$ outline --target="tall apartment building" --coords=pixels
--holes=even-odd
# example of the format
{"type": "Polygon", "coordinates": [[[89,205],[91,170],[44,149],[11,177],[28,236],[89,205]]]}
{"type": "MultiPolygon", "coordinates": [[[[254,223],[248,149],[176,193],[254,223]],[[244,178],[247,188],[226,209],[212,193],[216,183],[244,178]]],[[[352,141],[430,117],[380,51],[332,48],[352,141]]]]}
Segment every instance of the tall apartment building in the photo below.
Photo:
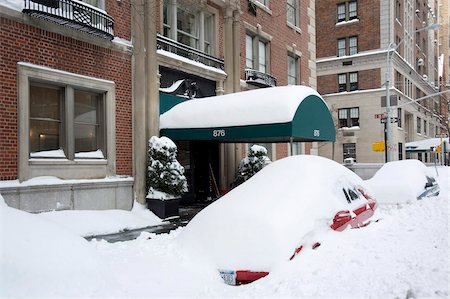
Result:
{"type": "Polygon", "coordinates": [[[88,0],[84,1],[52,0],[0,1],[0,192],[10,206],[29,211],[37,211],[59,209],[131,209],[133,196],[132,161],[132,70],[131,21],[129,1],[88,0]]]}
{"type": "MultiPolygon", "coordinates": [[[[337,140],[334,145],[326,144],[319,146],[319,154],[341,162],[346,158],[354,158],[359,162],[384,162],[386,152],[374,151],[373,145],[384,141],[385,128],[381,121],[386,110],[387,83],[390,96],[391,115],[395,122],[390,125],[391,131],[388,147],[394,161],[406,158],[405,143],[429,138],[446,131],[445,118],[445,111],[441,111],[441,96],[431,96],[439,91],[438,64],[438,42],[434,24],[438,23],[438,14],[439,6],[437,1],[415,0],[376,1],[368,0],[317,0],[316,5],[316,21],[320,26],[317,31],[317,77],[318,91],[323,95],[330,107],[334,116],[337,130],[337,140]],[[425,98],[414,103],[411,102],[421,98],[425,98]]],[[[430,152],[412,156],[428,162],[435,158],[434,153],[430,152]]]]}
{"type": "MultiPolygon", "coordinates": [[[[446,0],[439,0],[438,3],[439,11],[438,9],[439,20],[439,24],[441,24],[441,27],[438,33],[439,39],[438,50],[439,48],[439,67],[440,65],[439,74],[440,83],[439,87],[441,91],[445,91],[450,90],[450,14],[449,16],[450,9],[450,1],[446,0]]],[[[448,116],[450,97],[450,93],[446,93],[442,95],[443,99],[441,101],[442,105],[441,110],[445,116],[446,111],[448,116]]],[[[448,126],[449,120],[447,116],[447,130],[449,130],[448,126]]]]}

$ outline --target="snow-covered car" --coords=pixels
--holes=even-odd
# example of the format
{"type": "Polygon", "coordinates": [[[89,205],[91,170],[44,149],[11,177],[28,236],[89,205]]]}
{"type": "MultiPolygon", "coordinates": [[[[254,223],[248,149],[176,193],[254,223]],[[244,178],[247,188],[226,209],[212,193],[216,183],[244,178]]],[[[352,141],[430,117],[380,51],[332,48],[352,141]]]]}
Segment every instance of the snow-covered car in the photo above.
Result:
{"type": "Polygon", "coordinates": [[[375,174],[372,178],[366,181],[367,185],[371,188],[379,204],[395,204],[410,203],[414,201],[439,195],[440,189],[432,169],[427,167],[425,164],[418,160],[412,159],[402,160],[385,163],[375,174]]]}
{"type": "Polygon", "coordinates": [[[309,155],[299,155],[285,158],[269,164],[244,183],[226,194],[197,214],[179,235],[180,248],[198,256],[217,270],[227,284],[236,285],[252,282],[267,275],[280,263],[291,260],[302,251],[317,248],[320,244],[320,234],[332,230],[341,231],[348,227],[358,228],[368,225],[376,207],[376,201],[370,196],[363,180],[347,168],[331,160],[322,157],[309,155]]]}

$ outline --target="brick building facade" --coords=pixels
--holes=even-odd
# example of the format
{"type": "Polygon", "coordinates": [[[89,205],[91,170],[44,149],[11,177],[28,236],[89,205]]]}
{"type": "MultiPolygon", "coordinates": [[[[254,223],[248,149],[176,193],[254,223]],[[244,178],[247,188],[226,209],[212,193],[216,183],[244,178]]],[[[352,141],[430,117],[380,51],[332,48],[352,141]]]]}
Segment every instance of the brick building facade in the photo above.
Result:
{"type": "MultiPolygon", "coordinates": [[[[388,158],[386,152],[373,151],[372,147],[374,143],[384,142],[385,128],[377,116],[383,116],[386,111],[386,81],[389,88],[391,103],[390,114],[396,122],[388,126],[392,131],[387,142],[390,159],[405,159],[407,155],[405,148],[406,143],[433,137],[437,134],[447,130],[444,122],[445,116],[438,110],[442,103],[438,96],[431,96],[438,92],[437,60],[438,48],[435,41],[436,35],[433,24],[437,23],[436,14],[439,8],[435,1],[412,1],[326,0],[316,1],[316,22],[321,24],[317,34],[317,63],[318,91],[324,96],[334,115],[337,132],[337,141],[334,145],[324,144],[320,149],[319,154],[341,162],[346,158],[353,158],[360,162],[383,162],[388,158]],[[427,97],[417,103],[408,103],[423,97],[427,97]]],[[[426,153],[417,157],[429,163],[437,157],[432,153],[426,153]]]]}

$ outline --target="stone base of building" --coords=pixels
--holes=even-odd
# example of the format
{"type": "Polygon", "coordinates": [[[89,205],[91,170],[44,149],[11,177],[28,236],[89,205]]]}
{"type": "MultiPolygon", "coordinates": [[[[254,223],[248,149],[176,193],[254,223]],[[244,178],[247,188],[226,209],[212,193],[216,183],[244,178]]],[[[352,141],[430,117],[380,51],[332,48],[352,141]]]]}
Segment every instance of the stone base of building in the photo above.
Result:
{"type": "Polygon", "coordinates": [[[0,191],[8,206],[29,212],[34,213],[57,210],[103,210],[114,209],[131,210],[133,203],[133,178],[116,178],[118,179],[86,180],[67,182],[60,180],[56,183],[45,184],[45,183],[31,185],[22,183],[1,184],[0,191]]]}

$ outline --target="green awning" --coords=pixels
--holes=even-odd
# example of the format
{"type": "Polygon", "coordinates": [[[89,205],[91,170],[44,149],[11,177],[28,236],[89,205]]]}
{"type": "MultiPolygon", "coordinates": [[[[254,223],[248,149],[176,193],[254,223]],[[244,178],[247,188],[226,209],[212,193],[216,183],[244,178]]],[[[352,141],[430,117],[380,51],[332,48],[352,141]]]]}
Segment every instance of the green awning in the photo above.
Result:
{"type": "Polygon", "coordinates": [[[180,103],[160,116],[161,136],[166,136],[174,140],[212,140],[220,142],[278,142],[301,141],[335,141],[335,129],[332,117],[326,104],[320,95],[311,88],[304,86],[282,86],[241,92],[220,96],[190,100],[180,103]]]}

